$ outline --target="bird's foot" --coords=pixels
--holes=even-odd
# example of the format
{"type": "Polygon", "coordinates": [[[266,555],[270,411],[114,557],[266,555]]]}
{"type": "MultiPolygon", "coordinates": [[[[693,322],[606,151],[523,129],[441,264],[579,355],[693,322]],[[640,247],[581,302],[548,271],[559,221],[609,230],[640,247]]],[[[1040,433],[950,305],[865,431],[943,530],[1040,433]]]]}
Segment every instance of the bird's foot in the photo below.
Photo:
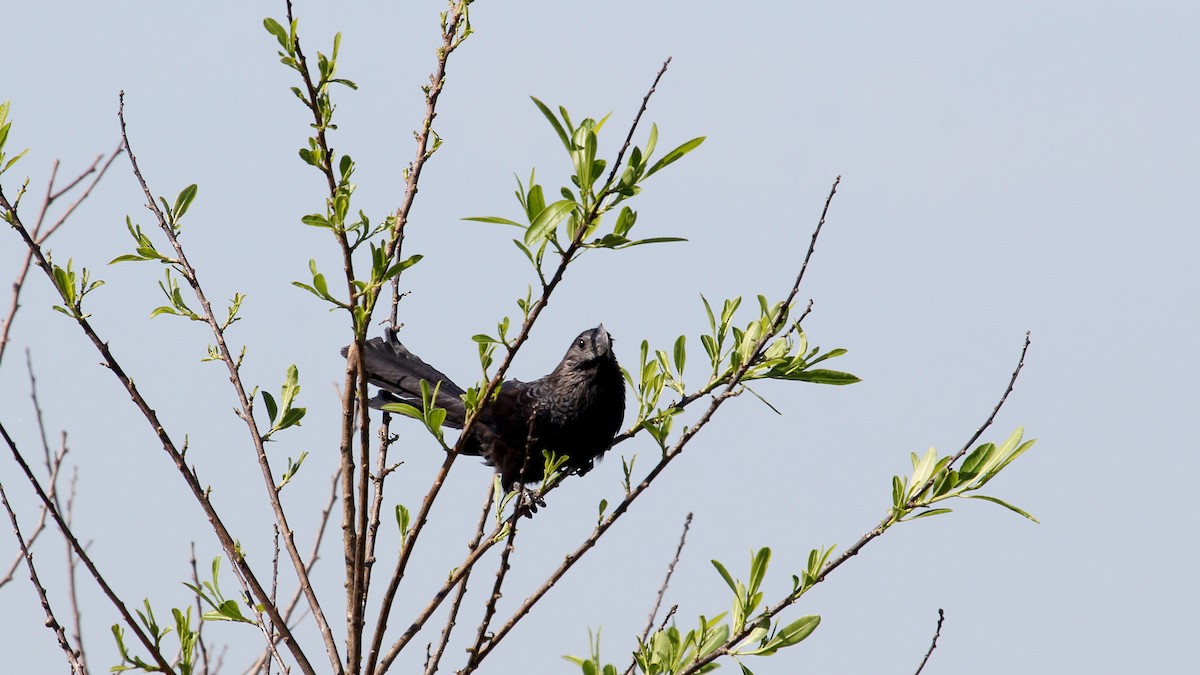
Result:
{"type": "Polygon", "coordinates": [[[516,508],[523,516],[531,518],[533,514],[537,513],[539,507],[545,507],[546,503],[539,492],[523,485],[519,485],[515,488],[518,493],[516,508]]]}

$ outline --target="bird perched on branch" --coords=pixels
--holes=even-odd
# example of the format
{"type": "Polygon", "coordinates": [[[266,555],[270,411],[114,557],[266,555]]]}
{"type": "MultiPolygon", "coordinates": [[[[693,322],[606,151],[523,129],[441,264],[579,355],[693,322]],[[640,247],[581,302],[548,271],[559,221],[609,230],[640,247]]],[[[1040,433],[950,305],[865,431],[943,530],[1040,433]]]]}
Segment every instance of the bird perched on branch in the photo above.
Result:
{"type": "MultiPolygon", "coordinates": [[[[511,379],[503,383],[492,400],[483,404],[465,439],[458,442],[461,454],[480,456],[499,473],[505,487],[540,481],[544,476],[543,449],[568,458],[563,468],[583,474],[592,468],[594,461],[607,451],[621,426],[625,404],[624,380],[612,348],[613,340],[602,324],[579,333],[554,371],[529,383],[511,379]]],[[[462,430],[466,422],[465,391],[439,371],[421,360],[400,343],[393,331],[387,330],[384,337],[367,341],[363,356],[369,382],[382,389],[371,401],[372,408],[391,402],[402,402],[422,408],[420,381],[427,381],[431,390],[437,387],[436,406],[447,411],[443,426],[462,430]]]]}

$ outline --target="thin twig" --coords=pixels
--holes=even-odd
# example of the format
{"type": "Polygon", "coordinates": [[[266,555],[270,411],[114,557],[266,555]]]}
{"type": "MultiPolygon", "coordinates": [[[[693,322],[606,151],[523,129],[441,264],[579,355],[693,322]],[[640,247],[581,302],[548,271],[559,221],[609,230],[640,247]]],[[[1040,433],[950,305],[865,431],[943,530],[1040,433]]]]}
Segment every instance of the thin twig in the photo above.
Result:
{"type": "MultiPolygon", "coordinates": [[[[342,416],[339,449],[341,482],[343,547],[346,601],[347,637],[347,665],[352,672],[358,672],[360,665],[361,630],[363,606],[363,552],[359,544],[365,544],[365,534],[356,527],[356,513],[362,510],[355,503],[355,460],[353,454],[353,436],[355,425],[355,401],[360,393],[356,378],[363,369],[360,355],[362,336],[355,326],[355,348],[347,364],[342,391],[342,416]]],[[[329,205],[338,197],[338,181],[332,166],[334,153],[328,142],[326,120],[318,102],[320,95],[314,82],[298,34],[293,43],[300,74],[308,96],[305,102],[313,116],[317,143],[324,161],[319,168],[326,179],[329,205]]],[[[342,258],[348,306],[357,307],[359,300],[352,251],[344,229],[338,228],[334,232],[342,258]]],[[[296,26],[292,0],[286,0],[286,14],[289,25],[296,26]]],[[[362,469],[364,484],[368,468],[364,461],[362,469]]],[[[339,673],[343,670],[340,662],[334,667],[339,673]]]]}
{"type": "MultiPolygon", "coordinates": [[[[662,596],[666,595],[667,585],[671,583],[671,576],[674,572],[674,566],[679,565],[679,556],[683,551],[683,545],[688,539],[688,529],[691,525],[691,512],[683,522],[683,533],[679,533],[679,544],[676,548],[676,554],[671,559],[671,565],[667,565],[667,574],[659,588],[659,595],[654,600],[654,609],[650,610],[650,615],[646,617],[646,627],[642,632],[642,643],[650,638],[650,629],[654,628],[654,617],[658,616],[662,601],[662,596]]],[[[624,673],[632,673],[635,664],[630,664],[629,669],[624,673]]]]}
{"type": "Polygon", "coordinates": [[[163,672],[170,673],[175,672],[162,655],[100,573],[60,513],[54,507],[51,499],[39,482],[16,444],[0,421],[0,433],[27,479],[74,550],[76,554],[87,568],[101,589],[121,615],[124,622],[135,635],[163,672]]]}
{"type": "Polygon", "coordinates": [[[391,414],[384,411],[378,434],[379,442],[376,454],[376,465],[372,480],[374,491],[372,498],[365,536],[365,556],[363,561],[364,571],[363,580],[364,584],[363,597],[368,597],[373,568],[376,561],[375,550],[383,505],[384,483],[390,472],[388,461],[388,453],[394,438],[390,432],[391,414]]]}
{"type": "MultiPolygon", "coordinates": [[[[1027,331],[1019,360],[1002,395],[988,417],[971,438],[951,459],[946,466],[953,466],[992,423],[1001,408],[1014,388],[1018,376],[1023,368],[1025,359],[1030,343],[1030,335],[1027,331]]],[[[857,554],[859,550],[873,539],[883,533],[892,521],[890,516],[882,521],[877,527],[867,533],[835,559],[829,562],[819,576],[818,581],[823,580],[826,575],[857,554]]],[[[918,495],[929,488],[931,482],[914,493],[918,495]]],[[[912,508],[915,502],[910,501],[907,507],[912,508]]]]}
{"type": "MultiPolygon", "coordinates": [[[[80,605],[77,590],[77,568],[79,562],[72,547],[69,542],[64,542],[66,551],[67,565],[68,597],[72,616],[73,630],[73,638],[78,650],[81,662],[87,667],[87,656],[82,637],[82,622],[80,605]]],[[[65,520],[69,528],[73,527],[74,503],[76,492],[78,473],[78,466],[72,469],[66,506],[65,520]]],[[[66,441],[66,431],[62,435],[62,445],[58,457],[64,456],[67,450],[66,441]]]]}
{"type": "MultiPolygon", "coordinates": [[[[437,104],[444,87],[448,59],[465,38],[458,37],[467,9],[467,2],[458,1],[443,19],[442,43],[437,52],[437,61],[425,94],[426,109],[420,130],[415,134],[416,142],[415,156],[405,172],[405,193],[401,204],[396,211],[393,228],[385,249],[385,256],[389,260],[396,258],[401,250],[408,218],[419,188],[419,182],[424,166],[433,153],[429,148],[433,122],[437,115],[437,104]]],[[[375,625],[368,656],[366,672],[375,674],[392,604],[413,549],[428,517],[429,509],[439,493],[445,477],[458,454],[450,453],[434,481],[419,510],[412,530],[405,541],[398,562],[382,598],[380,613],[375,625]]],[[[348,368],[366,380],[361,351],[366,336],[359,335],[352,353],[353,364],[348,368]]],[[[393,297],[390,321],[393,326],[397,322],[398,277],[393,283],[393,297]]],[[[357,390],[360,396],[358,403],[362,408],[364,427],[366,402],[365,384],[357,390]]],[[[373,289],[368,305],[373,308],[381,288],[373,289]]],[[[378,521],[379,511],[373,508],[370,520],[378,521]]],[[[366,601],[366,584],[364,583],[362,606],[366,601]]],[[[349,402],[343,400],[344,410],[349,413],[349,402]]],[[[379,491],[384,476],[380,475],[379,491]]],[[[381,447],[381,454],[386,452],[386,447],[381,447]]],[[[463,438],[469,430],[463,429],[463,438]]]]}
{"type": "Polygon", "coordinates": [[[624,155],[628,149],[643,114],[647,109],[650,98],[655,92],[659,82],[671,63],[673,57],[668,57],[664,62],[661,67],[644,97],[641,105],[630,127],[625,140],[613,164],[605,184],[606,188],[611,186],[621,165],[624,155]]]}
{"type": "MultiPolygon", "coordinates": [[[[264,441],[253,416],[253,406],[240,378],[239,361],[233,357],[225,340],[224,331],[199,283],[196,271],[188,261],[174,228],[158,205],[137,163],[137,159],[130,146],[124,114],[124,92],[121,92],[118,116],[125,147],[135,176],[146,197],[148,206],[175,252],[177,270],[182,274],[200,303],[205,321],[211,328],[221,360],[226,366],[240,406],[239,415],[247,426],[263,478],[268,498],[284,539],[285,546],[323,638],[334,672],[340,675],[342,671],[336,643],[310,583],[304,563],[295,545],[294,537],[279,499],[279,492],[265,450],[264,441]]],[[[278,611],[242,556],[235,549],[231,539],[225,553],[231,562],[240,568],[239,576],[245,576],[254,595],[264,606],[270,618],[285,634],[285,641],[304,671],[308,672],[311,668],[298,643],[291,639],[278,611]]],[[[210,524],[214,519],[210,513],[210,524]]],[[[202,501],[208,502],[206,495],[202,501]]]]}
{"type": "MultiPolygon", "coordinates": [[[[559,263],[549,281],[544,283],[541,298],[533,304],[516,338],[506,345],[506,354],[499,367],[479,397],[479,401],[488,401],[502,380],[519,350],[527,340],[534,324],[565,274],[566,269],[582,246],[582,242],[609,192],[602,191],[592,208],[582,219],[579,227],[568,247],[562,251],[559,263]]],[[[412,531],[406,541],[384,596],[368,663],[368,672],[376,672],[374,667],[394,597],[417,538],[422,530],[433,502],[436,498],[454,461],[459,453],[459,448],[469,436],[479,415],[471,414],[465,422],[454,451],[448,454],[423,502],[412,531]]],[[[394,643],[379,662],[382,670],[386,670],[406,644],[413,638],[460,577],[467,570],[461,569],[443,586],[404,634],[394,643]]],[[[463,562],[471,566],[493,544],[485,542],[463,562]]],[[[648,94],[630,128],[629,137],[633,134],[649,99],[648,94]]],[[[656,86],[666,67],[665,63],[654,82],[656,86]]],[[[451,20],[458,20],[454,14],[451,20]]]]}
{"type": "Polygon", "coordinates": [[[830,204],[840,182],[840,176],[834,181],[811,240],[809,248],[795,280],[772,327],[757,340],[750,352],[750,356],[733,372],[721,393],[713,396],[711,403],[695,424],[685,430],[674,445],[638,485],[614,510],[574,552],[570,553],[540,588],[527,598],[480,652],[478,659],[482,660],[582,556],[592,549],[600,537],[626,512],[629,507],[649,486],[671,461],[680,455],[689,441],[709,422],[716,411],[726,400],[740,393],[739,385],[751,367],[759,361],[768,342],[785,328],[787,309],[795,299],[814,251],[817,239],[825,222],[830,204]]]}
{"type": "MultiPolygon", "coordinates": [[[[865,534],[835,559],[826,563],[818,575],[805,591],[826,579],[828,575],[857,554],[870,542],[883,534],[894,523],[890,512],[877,526],[865,534]]],[[[952,466],[993,422],[996,416],[1014,387],[1018,376],[1023,367],[1025,358],[1030,342],[1030,336],[1027,332],[1018,363],[1000,399],[983,424],[964,448],[954,455],[947,466],[952,466]]],[[[705,657],[696,661],[679,675],[689,675],[700,672],[701,667],[726,654],[749,635],[756,622],[752,622],[750,626],[727,640],[724,646],[715,650],[705,657]]],[[[787,596],[763,612],[762,617],[770,619],[798,600],[804,591],[787,596]]],[[[915,504],[911,500],[906,506],[911,509],[915,504]]]]}
{"type": "Polygon", "coordinates": [[[661,622],[659,623],[658,630],[660,632],[665,629],[667,625],[671,620],[679,608],[678,604],[674,604],[668,611],[661,622]]]}
{"type": "MultiPolygon", "coordinates": [[[[312,548],[306,563],[306,569],[311,572],[319,558],[319,550],[337,497],[339,480],[341,475],[340,467],[332,476],[329,496],[318,520],[318,524],[312,548]]],[[[281,612],[284,622],[291,622],[293,614],[302,595],[302,590],[298,585],[292,597],[281,612]]],[[[270,659],[271,651],[267,647],[260,655],[252,665],[243,671],[243,675],[259,672],[270,659]]],[[[273,639],[276,644],[279,640],[280,636],[277,632],[273,639]]]]}
{"type": "MultiPolygon", "coordinates": [[[[470,570],[467,570],[462,577],[457,589],[455,597],[449,608],[447,620],[444,626],[437,646],[427,663],[424,675],[435,675],[440,662],[456,624],[457,616],[467,589],[470,570]]],[[[479,544],[485,531],[487,520],[493,501],[494,491],[489,483],[486,487],[486,493],[478,524],[473,539],[469,542],[467,547],[469,551],[475,549],[479,544]]]]}
{"type": "Polygon", "coordinates": [[[30,574],[31,581],[38,595],[46,615],[45,625],[50,628],[55,634],[60,647],[64,652],[73,672],[82,675],[86,675],[87,670],[78,653],[70,644],[62,626],[57,620],[52,610],[44,587],[39,580],[31,552],[27,546],[20,529],[16,516],[8,500],[2,483],[0,483],[0,498],[12,524],[14,533],[30,574]]]}
{"type": "MultiPolygon", "coordinates": [[[[31,233],[33,239],[41,245],[59,229],[76,209],[89,195],[105,174],[115,158],[121,153],[124,144],[120,143],[110,156],[100,165],[105,155],[98,156],[89,167],[66,186],[55,193],[53,189],[59,166],[58,160],[54,161],[46,193],[36,224],[31,233]],[[70,190],[82,182],[84,178],[92,173],[96,174],[80,196],[70,205],[53,225],[43,232],[42,226],[49,209],[52,204],[70,190]]],[[[8,313],[0,326],[0,362],[2,362],[5,350],[10,340],[9,336],[14,318],[20,306],[19,301],[33,258],[32,252],[27,252],[12,286],[12,298],[8,313]]]]}
{"type": "MultiPolygon", "coordinates": [[[[43,421],[43,414],[37,394],[37,381],[34,373],[30,351],[26,349],[26,360],[30,383],[31,399],[40,436],[47,473],[48,494],[56,508],[61,508],[58,492],[58,477],[68,450],[65,441],[65,431],[60,451],[51,455],[43,421]]],[[[39,510],[39,517],[26,542],[31,551],[45,527],[48,513],[47,507],[43,506],[39,510]]],[[[22,555],[18,552],[5,574],[0,577],[0,588],[12,580],[16,569],[20,564],[22,555]]]]}
{"type": "MultiPolygon", "coordinates": [[[[261,633],[275,661],[280,667],[281,672],[286,674],[290,671],[276,647],[275,635],[264,614],[262,602],[250,604],[247,600],[252,597],[252,592],[241,567],[234,565],[231,570],[241,586],[243,595],[254,614],[253,624],[261,633]]],[[[268,675],[270,670],[268,663],[268,675]]]]}
{"type": "MultiPolygon", "coordinates": [[[[200,504],[229,559],[236,565],[242,565],[255,588],[255,596],[265,601],[265,593],[242,556],[237,553],[237,545],[232,535],[224,525],[208,497],[207,490],[188,467],[182,453],[166,431],[157,414],[145,399],[114,356],[107,343],[97,333],[86,316],[81,314],[75,317],[77,323],[100,354],[105,364],[120,381],[138,409],[150,425],[164,450],[168,454],[183,477],[194,497],[200,504]]],[[[0,186],[0,209],[4,210],[11,224],[34,255],[36,263],[54,284],[53,270],[40,245],[33,239],[0,186]]],[[[289,648],[306,673],[313,673],[312,668],[299,645],[289,636],[289,648]]],[[[59,296],[68,301],[60,289],[59,296]]],[[[267,607],[269,612],[275,612],[274,608],[267,607]]]]}
{"type": "Polygon", "coordinates": [[[495,614],[497,604],[502,596],[501,590],[507,574],[510,568],[510,559],[515,547],[515,540],[518,530],[517,523],[521,515],[521,510],[514,507],[514,511],[509,520],[509,529],[505,547],[501,555],[492,592],[485,607],[485,611],[478,627],[475,643],[468,650],[469,657],[466,666],[460,671],[458,675],[467,675],[475,671],[481,659],[480,650],[488,638],[488,629],[495,614]]]}
{"type": "MultiPolygon", "coordinates": [[[[197,592],[195,600],[198,622],[196,633],[196,643],[200,656],[200,672],[209,675],[209,661],[207,644],[203,632],[206,623],[203,619],[204,609],[200,595],[197,592]]],[[[190,565],[192,573],[192,583],[197,588],[203,588],[198,575],[198,568],[195,549],[195,541],[190,543],[190,565]]]]}
{"type": "Polygon", "coordinates": [[[932,639],[932,643],[921,662],[914,675],[919,675],[922,671],[936,647],[940,634],[944,619],[944,613],[943,609],[939,608],[938,613],[938,618],[935,633],[932,639]]]}
{"type": "MultiPolygon", "coordinates": [[[[273,548],[272,571],[270,601],[273,605],[277,605],[278,580],[279,564],[280,546],[279,542],[280,536],[278,525],[273,525],[273,548]]],[[[268,634],[269,645],[275,645],[278,634],[278,631],[273,625],[271,630],[268,634]]],[[[270,675],[270,660],[266,665],[266,675],[270,675]]]]}

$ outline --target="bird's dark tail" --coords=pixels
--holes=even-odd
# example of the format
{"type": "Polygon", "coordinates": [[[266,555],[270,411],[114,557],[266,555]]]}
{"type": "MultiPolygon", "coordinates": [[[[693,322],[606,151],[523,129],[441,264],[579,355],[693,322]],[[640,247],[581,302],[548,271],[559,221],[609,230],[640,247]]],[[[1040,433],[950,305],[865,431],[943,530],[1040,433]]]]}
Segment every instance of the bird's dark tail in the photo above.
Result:
{"type": "MultiPolygon", "coordinates": [[[[461,397],[465,392],[445,375],[410,352],[396,337],[393,331],[386,329],[384,337],[371,339],[365,343],[364,361],[370,383],[382,389],[370,402],[373,408],[391,402],[405,402],[420,409],[422,405],[420,382],[428,381],[430,390],[437,388],[435,406],[445,409],[447,415],[442,425],[460,430],[465,422],[465,405],[461,397]]],[[[348,354],[348,347],[341,350],[344,357],[348,354]]]]}

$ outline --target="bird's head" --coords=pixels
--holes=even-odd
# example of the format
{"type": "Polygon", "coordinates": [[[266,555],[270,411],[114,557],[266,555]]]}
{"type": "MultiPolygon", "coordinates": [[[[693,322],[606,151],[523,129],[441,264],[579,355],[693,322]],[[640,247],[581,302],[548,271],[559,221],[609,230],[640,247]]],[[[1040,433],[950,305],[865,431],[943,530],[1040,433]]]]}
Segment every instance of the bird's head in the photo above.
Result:
{"type": "Polygon", "coordinates": [[[616,358],[612,349],[613,339],[601,323],[599,326],[584,331],[575,338],[563,359],[561,367],[573,370],[595,369],[599,365],[606,363],[616,364],[616,358]]]}

